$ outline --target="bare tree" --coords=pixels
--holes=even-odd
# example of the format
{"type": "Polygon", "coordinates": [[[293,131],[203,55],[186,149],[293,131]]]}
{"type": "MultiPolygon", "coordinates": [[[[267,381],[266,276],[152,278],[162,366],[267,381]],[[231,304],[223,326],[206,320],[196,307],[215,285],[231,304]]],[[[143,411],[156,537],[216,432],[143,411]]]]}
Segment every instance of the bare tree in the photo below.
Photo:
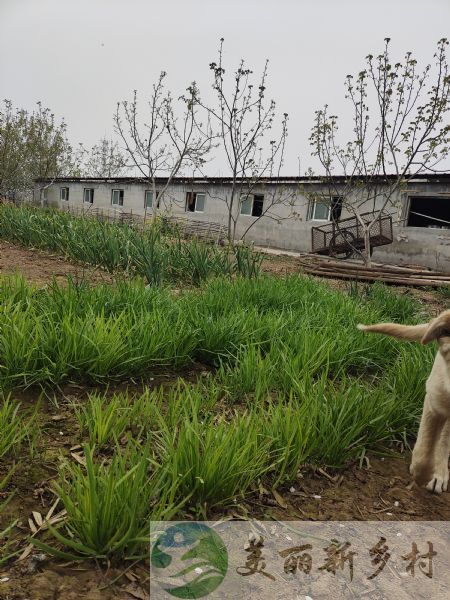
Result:
{"type": "Polygon", "coordinates": [[[119,149],[118,143],[105,137],[92,147],[85,160],[84,170],[88,176],[101,177],[118,177],[123,174],[127,166],[126,158],[119,149]]]}
{"type": "MultiPolygon", "coordinates": [[[[196,96],[196,100],[207,112],[218,127],[220,144],[224,152],[231,179],[231,187],[229,193],[220,199],[226,203],[228,218],[228,238],[231,243],[235,240],[237,225],[240,218],[242,207],[247,208],[255,190],[260,190],[267,178],[279,177],[283,163],[287,133],[288,114],[284,112],[280,125],[281,129],[275,140],[269,138],[276,116],[276,104],[274,100],[266,101],[266,87],[268,72],[268,60],[266,62],[256,87],[252,80],[253,71],[246,67],[243,59],[234,74],[232,83],[228,87],[225,81],[225,70],[223,62],[223,38],[221,38],[218,54],[218,62],[211,62],[210,67],[213,77],[213,86],[216,102],[211,107],[196,96]]],[[[242,234],[243,238],[255,223],[264,217],[281,219],[275,208],[282,204],[293,205],[293,195],[279,188],[267,193],[254,218],[242,234]]],[[[191,91],[195,94],[195,86],[191,91]]]]}
{"type": "Polygon", "coordinates": [[[326,200],[331,203],[333,197],[339,197],[343,207],[357,219],[364,236],[364,250],[361,254],[367,267],[371,265],[370,238],[371,230],[384,211],[395,206],[401,197],[400,193],[410,179],[421,172],[434,171],[449,154],[450,128],[447,116],[450,106],[450,78],[446,55],[447,39],[442,39],[438,42],[433,65],[429,64],[420,72],[411,52],[407,52],[403,62],[392,63],[389,51],[390,38],[386,38],[384,51],[376,57],[369,54],[366,58],[366,68],[355,77],[348,75],[345,82],[346,96],[350,103],[353,115],[353,138],[344,145],[338,145],[338,116],[328,114],[328,106],[316,111],[315,122],[310,138],[313,156],[318,158],[325,173],[321,179],[327,191],[326,200]],[[344,175],[344,182],[337,183],[335,175],[344,175]],[[367,211],[371,212],[370,217],[362,216],[367,211]]]}
{"type": "MultiPolygon", "coordinates": [[[[205,158],[211,147],[212,133],[207,125],[204,130],[197,117],[198,106],[197,101],[198,91],[195,85],[189,87],[188,94],[178,99],[183,106],[183,113],[181,117],[175,116],[174,103],[171,93],[166,90],[164,84],[166,73],[162,71],[157,82],[153,86],[153,92],[148,103],[148,113],[144,122],[139,120],[137,91],[135,89],[132,101],[119,101],[114,117],[115,128],[123,141],[132,165],[148,183],[153,195],[152,215],[155,220],[159,206],[164,199],[164,195],[172,180],[184,166],[191,165],[194,169],[205,163],[205,158]],[[157,177],[164,177],[164,184],[158,190],[156,184],[157,177]]],[[[147,202],[145,208],[145,218],[147,213],[147,202]]]]}

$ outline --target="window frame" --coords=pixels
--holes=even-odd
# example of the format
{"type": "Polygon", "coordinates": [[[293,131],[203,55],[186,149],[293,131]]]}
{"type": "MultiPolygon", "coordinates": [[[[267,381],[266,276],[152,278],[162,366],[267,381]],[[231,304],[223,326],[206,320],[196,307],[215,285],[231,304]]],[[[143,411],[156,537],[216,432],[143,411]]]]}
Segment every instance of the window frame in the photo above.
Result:
{"type": "MultiPolygon", "coordinates": [[[[146,204],[147,200],[147,194],[150,193],[153,195],[153,190],[146,189],[148,190],[144,190],[144,209],[148,209],[153,210],[153,204],[154,200],[152,197],[152,206],[149,206],[146,204]]],[[[157,202],[156,204],[158,210],[160,207],[160,194],[161,190],[156,190],[156,197],[157,202]]]]}
{"type": "Polygon", "coordinates": [[[326,196],[322,196],[323,200],[318,199],[314,200],[310,200],[308,207],[307,221],[327,222],[331,222],[333,213],[336,210],[338,213],[338,217],[334,220],[339,221],[342,213],[342,211],[344,196],[334,195],[330,197],[326,196]],[[315,211],[318,203],[326,206],[328,210],[327,215],[328,219],[323,219],[315,217],[315,211]]]}
{"type": "Polygon", "coordinates": [[[60,187],[60,201],[65,201],[63,202],[69,201],[69,187],[60,187]],[[65,196],[67,196],[63,198],[63,191],[65,192],[65,196]]]}
{"type": "Polygon", "coordinates": [[[154,203],[153,194],[153,190],[144,190],[144,209],[153,209],[153,201],[154,203]],[[151,205],[149,206],[147,202],[147,195],[150,194],[152,195],[151,205]]]}
{"type": "Polygon", "coordinates": [[[187,192],[186,196],[185,211],[186,212],[196,213],[200,213],[201,214],[205,212],[206,196],[206,192],[200,191],[198,192],[187,192]],[[202,210],[198,210],[197,205],[197,197],[199,196],[203,196],[203,208],[202,210]],[[189,194],[193,194],[194,211],[188,208],[189,204],[189,194]]]}
{"type": "Polygon", "coordinates": [[[94,201],[94,188],[83,188],[83,204],[86,204],[93,205],[94,201]],[[86,200],[86,192],[90,192],[90,194],[91,200],[87,201],[86,200]]]}
{"type": "Polygon", "coordinates": [[[310,221],[327,222],[331,222],[331,203],[329,202],[318,200],[311,200],[308,209],[308,219],[306,219],[310,221]],[[324,205],[327,209],[327,218],[318,218],[315,216],[315,212],[318,205],[324,205]]]}
{"type": "Polygon", "coordinates": [[[118,206],[123,207],[124,203],[124,190],[122,189],[112,189],[111,192],[111,205],[114,206],[118,206]],[[113,199],[116,192],[119,192],[119,201],[114,203],[113,199]]]}
{"type": "Polygon", "coordinates": [[[249,217],[258,218],[262,217],[264,212],[264,194],[256,193],[251,193],[253,194],[241,195],[240,202],[240,215],[249,217]],[[255,206],[255,198],[262,199],[261,214],[257,215],[253,214],[255,206]],[[249,202],[247,201],[251,201],[250,212],[242,212],[243,207],[245,202],[249,202]]]}

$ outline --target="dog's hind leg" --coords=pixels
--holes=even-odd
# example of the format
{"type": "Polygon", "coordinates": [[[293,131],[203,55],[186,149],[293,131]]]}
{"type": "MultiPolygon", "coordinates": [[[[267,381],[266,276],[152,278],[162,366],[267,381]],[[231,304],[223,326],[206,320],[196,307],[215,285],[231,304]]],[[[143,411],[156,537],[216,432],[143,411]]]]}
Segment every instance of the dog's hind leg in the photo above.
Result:
{"type": "Polygon", "coordinates": [[[448,482],[448,468],[444,474],[442,457],[445,450],[446,452],[448,461],[448,446],[444,447],[441,442],[444,438],[442,434],[447,431],[448,423],[447,416],[435,411],[431,405],[428,396],[426,396],[420,425],[416,443],[413,451],[410,471],[417,484],[424,486],[431,491],[437,493],[441,493],[448,482]]]}

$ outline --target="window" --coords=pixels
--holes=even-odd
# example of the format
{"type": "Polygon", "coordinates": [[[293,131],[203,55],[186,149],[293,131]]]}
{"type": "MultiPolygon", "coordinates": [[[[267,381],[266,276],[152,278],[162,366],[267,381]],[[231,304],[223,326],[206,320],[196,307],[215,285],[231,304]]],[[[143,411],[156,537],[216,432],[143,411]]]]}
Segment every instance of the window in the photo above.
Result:
{"type": "Polygon", "coordinates": [[[310,206],[310,212],[309,219],[314,220],[319,220],[330,221],[330,206],[327,202],[313,201],[310,206]]]}
{"type": "Polygon", "coordinates": [[[448,196],[413,196],[409,198],[409,211],[407,225],[414,227],[437,228],[442,228],[446,229],[450,228],[450,200],[448,196]]]}
{"type": "Polygon", "coordinates": [[[206,194],[204,193],[191,192],[187,192],[186,197],[186,212],[204,212],[205,198],[206,194]]]}
{"type": "Polygon", "coordinates": [[[69,188],[67,187],[61,187],[60,190],[60,200],[63,201],[68,201],[69,199],[69,188]]]}
{"type": "Polygon", "coordinates": [[[258,217],[262,216],[263,210],[264,196],[259,194],[250,195],[241,197],[241,209],[240,213],[243,215],[258,217]]]}
{"type": "Polygon", "coordinates": [[[315,200],[310,202],[308,212],[308,220],[330,221],[332,218],[335,222],[339,220],[342,212],[342,208],[343,198],[338,196],[334,196],[331,198],[331,202],[324,200],[325,201],[315,200]]]}
{"type": "MultiPolygon", "coordinates": [[[[154,195],[152,190],[146,190],[145,193],[144,203],[144,207],[149,208],[153,208],[153,197],[154,195]]],[[[158,210],[160,207],[160,198],[159,200],[160,191],[156,191],[157,205],[158,210]]]]}
{"type": "Polygon", "coordinates": [[[86,188],[84,189],[83,198],[83,202],[86,203],[93,204],[94,196],[94,189],[90,188],[86,188]]]}
{"type": "Polygon", "coordinates": [[[112,191],[111,202],[112,205],[123,206],[124,198],[124,190],[120,190],[116,189],[112,191]]]}

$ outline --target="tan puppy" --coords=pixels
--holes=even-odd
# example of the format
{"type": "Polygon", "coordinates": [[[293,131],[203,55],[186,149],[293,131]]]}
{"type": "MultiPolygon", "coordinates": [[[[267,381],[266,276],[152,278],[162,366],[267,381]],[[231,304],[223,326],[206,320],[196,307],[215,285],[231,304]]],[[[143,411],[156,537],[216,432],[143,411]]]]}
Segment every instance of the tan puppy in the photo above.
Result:
{"type": "Polygon", "coordinates": [[[423,324],[412,326],[406,326],[393,323],[384,323],[373,325],[358,325],[358,329],[368,332],[379,333],[410,341],[420,341],[423,345],[437,339],[439,347],[430,375],[426,383],[426,392],[422,416],[415,447],[413,451],[410,469],[416,483],[427,488],[428,490],[439,494],[447,489],[449,477],[448,462],[450,447],[450,310],[444,312],[427,324],[423,324]]]}

